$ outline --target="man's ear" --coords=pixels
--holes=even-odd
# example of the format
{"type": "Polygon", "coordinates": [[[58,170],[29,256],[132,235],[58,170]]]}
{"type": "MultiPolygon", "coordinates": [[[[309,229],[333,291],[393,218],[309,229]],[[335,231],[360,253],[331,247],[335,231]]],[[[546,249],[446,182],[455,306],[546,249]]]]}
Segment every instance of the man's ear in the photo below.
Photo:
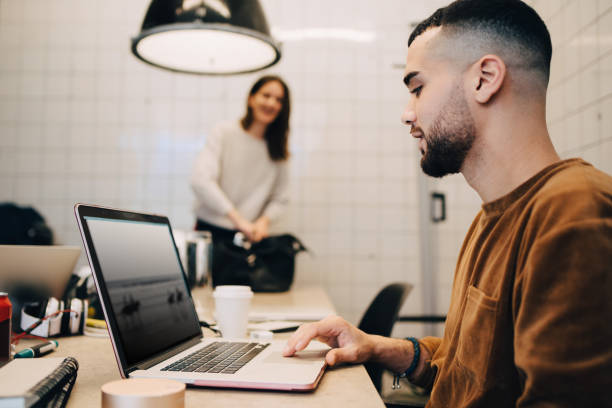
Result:
{"type": "Polygon", "coordinates": [[[492,54],[484,56],[475,63],[472,67],[473,76],[472,91],[477,102],[483,104],[488,103],[501,88],[506,75],[506,66],[501,58],[492,54]]]}

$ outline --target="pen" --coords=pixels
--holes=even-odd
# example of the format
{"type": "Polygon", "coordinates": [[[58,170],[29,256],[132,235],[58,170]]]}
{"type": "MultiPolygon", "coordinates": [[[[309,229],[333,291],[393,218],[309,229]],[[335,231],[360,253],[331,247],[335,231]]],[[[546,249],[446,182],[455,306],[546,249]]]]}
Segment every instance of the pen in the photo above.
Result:
{"type": "Polygon", "coordinates": [[[58,342],[55,340],[49,340],[49,341],[38,344],[29,348],[26,348],[16,353],[14,357],[17,358],[32,358],[44,356],[54,350],[58,347],[58,342]]]}

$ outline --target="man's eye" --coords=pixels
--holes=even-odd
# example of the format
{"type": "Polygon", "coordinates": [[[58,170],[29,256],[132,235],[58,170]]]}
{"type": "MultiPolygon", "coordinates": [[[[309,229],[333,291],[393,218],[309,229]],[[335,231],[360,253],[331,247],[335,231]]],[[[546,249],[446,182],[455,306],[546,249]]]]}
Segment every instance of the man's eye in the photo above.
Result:
{"type": "Polygon", "coordinates": [[[419,86],[415,88],[411,91],[409,92],[417,96],[419,96],[421,92],[422,88],[422,86],[419,86]]]}

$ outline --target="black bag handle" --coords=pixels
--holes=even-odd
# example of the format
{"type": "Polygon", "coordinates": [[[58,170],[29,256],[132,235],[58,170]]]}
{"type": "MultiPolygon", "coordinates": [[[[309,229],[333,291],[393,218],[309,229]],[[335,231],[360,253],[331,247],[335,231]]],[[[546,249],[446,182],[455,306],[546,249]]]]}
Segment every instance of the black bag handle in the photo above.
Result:
{"type": "Polygon", "coordinates": [[[251,250],[256,253],[261,254],[271,253],[280,249],[291,255],[294,255],[302,251],[309,252],[308,248],[304,246],[304,245],[298,238],[291,234],[281,234],[283,235],[270,236],[257,243],[252,246],[251,250]]]}

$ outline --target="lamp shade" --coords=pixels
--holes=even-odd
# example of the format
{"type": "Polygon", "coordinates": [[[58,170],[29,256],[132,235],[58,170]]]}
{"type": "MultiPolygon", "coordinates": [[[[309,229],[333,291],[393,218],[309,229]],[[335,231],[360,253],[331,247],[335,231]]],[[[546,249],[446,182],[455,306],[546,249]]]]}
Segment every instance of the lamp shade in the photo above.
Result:
{"type": "Polygon", "coordinates": [[[270,34],[266,19],[258,0],[152,0],[143,22],[140,34],[132,38],[132,51],[136,57],[151,65],[177,72],[214,75],[227,75],[252,72],[266,68],[276,63],[281,57],[279,44],[274,41],[270,34]]]}

